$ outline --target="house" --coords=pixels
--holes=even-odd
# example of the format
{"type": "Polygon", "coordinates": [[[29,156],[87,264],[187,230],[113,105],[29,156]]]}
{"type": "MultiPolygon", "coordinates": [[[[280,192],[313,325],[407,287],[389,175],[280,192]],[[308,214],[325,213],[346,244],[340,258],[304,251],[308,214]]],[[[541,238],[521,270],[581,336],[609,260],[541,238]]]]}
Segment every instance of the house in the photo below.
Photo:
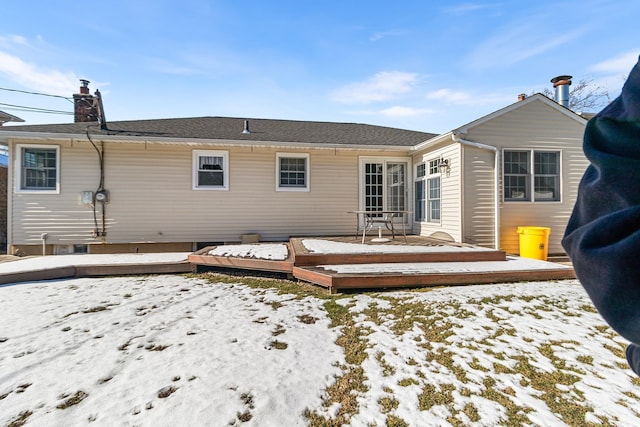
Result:
{"type": "Polygon", "coordinates": [[[8,194],[7,187],[7,165],[0,163],[0,254],[5,253],[7,246],[7,198],[8,194]]]}
{"type": "Polygon", "coordinates": [[[412,149],[415,183],[415,213],[414,232],[418,234],[447,233],[453,240],[502,249],[509,253],[519,253],[518,226],[541,226],[550,228],[548,251],[552,254],[563,254],[561,239],[577,196],[578,184],[588,162],[582,151],[582,138],[587,120],[563,106],[541,94],[535,94],[481,118],[419,144],[412,149]],[[429,200],[429,193],[441,196],[437,204],[429,200]]]}
{"type": "Polygon", "coordinates": [[[4,123],[11,122],[24,122],[24,120],[19,117],[10,114],[3,111],[0,111],[0,125],[1,127],[4,123]]]}
{"type": "Polygon", "coordinates": [[[93,119],[82,120],[76,108],[76,123],[0,127],[0,144],[9,145],[8,242],[10,249],[35,254],[46,253],[190,251],[207,245],[239,241],[242,235],[257,233],[265,241],[285,240],[291,236],[353,235],[357,225],[353,210],[411,210],[406,226],[416,234],[439,236],[518,253],[517,225],[551,226],[549,253],[563,253],[559,241],[576,197],[577,183],[587,164],[580,147],[586,119],[538,93],[443,135],[362,124],[212,117],[106,122],[98,92],[93,100],[84,81],[79,98],[93,119]]]}

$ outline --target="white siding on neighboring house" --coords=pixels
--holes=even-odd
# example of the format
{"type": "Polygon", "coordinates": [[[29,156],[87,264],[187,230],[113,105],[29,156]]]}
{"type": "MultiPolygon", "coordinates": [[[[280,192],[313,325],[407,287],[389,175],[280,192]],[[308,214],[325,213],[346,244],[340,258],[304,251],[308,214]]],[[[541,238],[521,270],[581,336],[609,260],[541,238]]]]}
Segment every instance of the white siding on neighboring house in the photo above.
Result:
{"type": "MultiPolygon", "coordinates": [[[[500,248],[510,253],[519,253],[519,236],[517,232],[517,226],[539,226],[551,228],[548,250],[549,254],[564,253],[560,242],[575,202],[578,184],[588,162],[582,151],[582,139],[585,125],[571,116],[572,113],[566,114],[541,101],[535,100],[470,129],[465,139],[497,147],[499,151],[499,164],[502,171],[504,150],[524,150],[559,151],[561,160],[561,200],[541,202],[523,201],[501,201],[500,218],[500,248]]],[[[502,172],[500,179],[500,197],[503,197],[502,172]]],[[[465,192],[466,197],[472,195],[465,192]]]]}

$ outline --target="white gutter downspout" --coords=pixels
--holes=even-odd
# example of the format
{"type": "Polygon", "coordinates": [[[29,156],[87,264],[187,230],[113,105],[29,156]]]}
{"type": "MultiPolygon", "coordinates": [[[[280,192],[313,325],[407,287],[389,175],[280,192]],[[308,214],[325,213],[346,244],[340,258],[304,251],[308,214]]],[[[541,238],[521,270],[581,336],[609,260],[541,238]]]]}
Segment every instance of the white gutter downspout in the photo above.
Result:
{"type": "Polygon", "coordinates": [[[496,251],[500,249],[500,240],[499,236],[500,228],[500,208],[499,179],[498,151],[497,147],[475,142],[462,139],[459,137],[460,133],[456,132],[452,132],[451,137],[454,142],[464,145],[485,150],[493,151],[494,155],[494,234],[494,243],[496,251]]]}

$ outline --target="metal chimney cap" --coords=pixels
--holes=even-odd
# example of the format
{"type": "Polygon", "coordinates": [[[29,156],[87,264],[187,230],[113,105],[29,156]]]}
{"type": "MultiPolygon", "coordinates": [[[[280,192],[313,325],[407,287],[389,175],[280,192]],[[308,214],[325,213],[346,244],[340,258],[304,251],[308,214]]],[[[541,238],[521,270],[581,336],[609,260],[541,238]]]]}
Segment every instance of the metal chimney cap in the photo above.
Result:
{"type": "Polygon", "coordinates": [[[571,84],[571,80],[573,76],[569,75],[561,75],[551,79],[550,82],[554,84],[554,87],[558,85],[568,84],[569,85],[571,84]]]}

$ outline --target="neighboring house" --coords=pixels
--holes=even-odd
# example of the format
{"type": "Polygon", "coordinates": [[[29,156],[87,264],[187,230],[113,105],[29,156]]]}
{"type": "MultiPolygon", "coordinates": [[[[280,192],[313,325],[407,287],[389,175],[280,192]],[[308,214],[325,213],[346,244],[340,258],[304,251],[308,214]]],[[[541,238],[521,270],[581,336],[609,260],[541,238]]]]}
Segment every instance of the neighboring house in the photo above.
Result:
{"type": "Polygon", "coordinates": [[[7,188],[7,166],[4,164],[0,164],[0,254],[5,253],[7,246],[7,199],[8,193],[7,188]]]}
{"type": "Polygon", "coordinates": [[[38,254],[44,244],[48,253],[86,252],[189,251],[214,243],[239,241],[242,234],[258,233],[264,241],[284,240],[292,236],[353,235],[356,227],[355,210],[385,209],[414,211],[407,225],[417,234],[441,236],[518,253],[517,225],[551,226],[549,253],[563,253],[559,241],[575,200],[578,181],[587,164],[580,149],[585,119],[542,95],[538,94],[442,135],[360,124],[212,117],[114,122],[102,125],[82,123],[5,127],[0,128],[0,143],[9,145],[9,249],[38,254]]]}
{"type": "Polygon", "coordinates": [[[24,122],[24,120],[19,117],[10,114],[3,111],[0,111],[0,125],[1,127],[4,123],[11,122],[24,122]]]}

